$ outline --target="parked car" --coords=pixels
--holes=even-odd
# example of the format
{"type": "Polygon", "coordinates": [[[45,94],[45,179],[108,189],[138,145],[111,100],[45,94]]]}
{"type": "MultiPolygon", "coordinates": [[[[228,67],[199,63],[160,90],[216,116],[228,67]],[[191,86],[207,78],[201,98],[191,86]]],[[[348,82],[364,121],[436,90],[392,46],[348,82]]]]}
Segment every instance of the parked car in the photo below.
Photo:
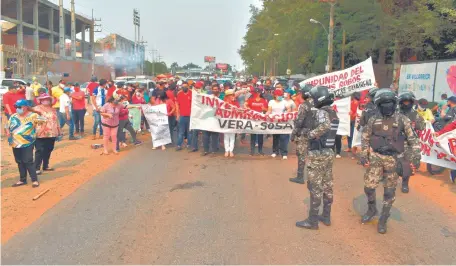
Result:
{"type": "Polygon", "coordinates": [[[15,82],[17,82],[21,85],[26,85],[27,82],[21,79],[1,79],[0,82],[0,96],[7,92],[9,87],[14,85],[15,82]]]}
{"type": "Polygon", "coordinates": [[[130,80],[126,82],[125,81],[125,85],[132,84],[139,84],[140,87],[144,87],[148,89],[149,91],[153,91],[154,88],[155,90],[156,85],[154,81],[150,80],[130,80]]]}

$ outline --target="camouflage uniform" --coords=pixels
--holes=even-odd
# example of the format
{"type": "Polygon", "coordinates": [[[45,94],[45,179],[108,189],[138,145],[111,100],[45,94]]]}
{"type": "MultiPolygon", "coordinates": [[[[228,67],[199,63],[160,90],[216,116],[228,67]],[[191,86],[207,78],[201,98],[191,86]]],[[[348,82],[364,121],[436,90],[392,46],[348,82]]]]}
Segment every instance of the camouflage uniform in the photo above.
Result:
{"type": "Polygon", "coordinates": [[[326,219],[328,222],[324,224],[329,224],[329,218],[333,201],[333,174],[332,170],[334,161],[334,153],[332,149],[335,143],[335,137],[339,123],[337,116],[331,106],[325,106],[317,110],[312,110],[312,120],[314,124],[311,131],[308,133],[309,139],[308,163],[307,167],[308,173],[308,179],[307,184],[310,194],[310,200],[309,219],[326,219]],[[323,198],[323,211],[322,216],[318,218],[318,213],[323,198]]]}
{"type": "MultiPolygon", "coordinates": [[[[370,118],[377,114],[377,107],[372,101],[367,103],[364,110],[362,111],[358,127],[365,127],[370,118]]],[[[357,129],[360,130],[360,128],[357,129]]]]}
{"type": "MultiPolygon", "coordinates": [[[[409,179],[412,174],[412,169],[409,163],[420,159],[421,156],[414,153],[412,147],[405,141],[405,152],[398,155],[398,175],[402,177],[402,189],[401,189],[403,193],[408,193],[409,191],[408,185],[409,179]],[[416,157],[419,156],[419,158],[416,157]]],[[[410,119],[413,131],[417,137],[417,130],[425,130],[426,125],[424,120],[422,116],[418,114],[419,113],[415,110],[412,109],[408,111],[400,110],[399,112],[405,116],[410,119]]]]}
{"type": "Polygon", "coordinates": [[[374,117],[370,118],[362,134],[362,143],[361,160],[368,160],[370,164],[364,176],[364,190],[368,199],[368,210],[362,219],[363,223],[370,221],[377,214],[375,189],[382,180],[384,187],[384,196],[382,214],[379,221],[379,227],[386,225],[386,220],[388,219],[391,207],[395,200],[395,192],[398,180],[397,167],[397,156],[404,148],[405,141],[408,143],[414,155],[414,161],[412,161],[414,165],[419,164],[420,152],[420,143],[411,125],[411,121],[404,115],[396,113],[389,117],[384,117],[378,113],[374,117]]]}
{"type": "Polygon", "coordinates": [[[296,140],[296,150],[298,161],[297,179],[304,181],[305,156],[307,155],[308,145],[309,140],[308,139],[307,134],[309,130],[311,119],[312,112],[311,110],[313,106],[313,100],[310,98],[308,98],[300,105],[298,111],[298,115],[294,123],[294,128],[291,135],[291,140],[296,140]]]}

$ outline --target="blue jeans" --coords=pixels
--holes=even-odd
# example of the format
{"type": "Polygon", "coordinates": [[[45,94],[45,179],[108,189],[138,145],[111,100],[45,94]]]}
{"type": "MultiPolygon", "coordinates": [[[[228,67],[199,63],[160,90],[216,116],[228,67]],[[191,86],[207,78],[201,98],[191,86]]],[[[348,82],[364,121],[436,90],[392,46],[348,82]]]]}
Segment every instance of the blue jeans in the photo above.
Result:
{"type": "Polygon", "coordinates": [[[254,153],[255,151],[255,146],[258,142],[258,152],[261,153],[262,153],[263,148],[263,144],[264,136],[261,134],[251,134],[250,137],[250,141],[251,153],[254,153]]]}
{"type": "Polygon", "coordinates": [[[290,137],[290,135],[288,134],[274,134],[273,137],[273,153],[278,155],[287,156],[288,154],[288,145],[290,137]]]}
{"type": "Polygon", "coordinates": [[[190,144],[191,142],[191,136],[189,128],[190,122],[190,116],[182,116],[179,118],[178,129],[178,135],[177,146],[180,147],[182,146],[184,140],[184,136],[186,136],[188,142],[186,143],[190,144]]]}
{"type": "Polygon", "coordinates": [[[63,125],[61,128],[66,124],[68,124],[69,128],[69,138],[74,137],[74,124],[72,112],[69,113],[70,118],[68,121],[66,118],[66,114],[64,114],[59,112],[61,116],[65,119],[63,125]]]}
{"type": "Polygon", "coordinates": [[[348,148],[351,149],[352,147],[352,143],[354,131],[355,121],[350,121],[350,136],[348,138],[348,148]]]}
{"type": "Polygon", "coordinates": [[[220,139],[219,136],[220,134],[216,132],[204,131],[203,134],[203,142],[204,152],[209,152],[210,150],[210,143],[212,146],[212,152],[216,152],[218,150],[219,146],[220,139]]]}
{"type": "Polygon", "coordinates": [[[100,135],[101,136],[103,135],[103,131],[101,123],[101,116],[99,112],[97,111],[93,111],[94,122],[93,129],[93,135],[96,135],[97,129],[97,127],[99,127],[100,135]]]}
{"type": "Polygon", "coordinates": [[[62,113],[61,113],[59,108],[56,108],[57,115],[59,122],[60,127],[62,128],[64,125],[66,121],[66,114],[62,113]]]}
{"type": "Polygon", "coordinates": [[[192,134],[191,140],[192,140],[191,144],[191,148],[194,150],[198,150],[199,148],[198,141],[199,133],[202,131],[200,130],[192,130],[191,136],[192,134]]]}

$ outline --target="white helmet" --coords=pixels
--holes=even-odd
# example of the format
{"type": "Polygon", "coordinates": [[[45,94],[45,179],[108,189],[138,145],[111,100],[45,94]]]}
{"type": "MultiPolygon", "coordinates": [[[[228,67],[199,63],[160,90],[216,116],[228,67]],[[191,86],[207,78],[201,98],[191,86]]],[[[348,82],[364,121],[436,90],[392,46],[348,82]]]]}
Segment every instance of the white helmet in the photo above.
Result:
{"type": "Polygon", "coordinates": [[[177,83],[178,86],[181,86],[183,82],[181,81],[183,80],[179,80],[177,83]]]}

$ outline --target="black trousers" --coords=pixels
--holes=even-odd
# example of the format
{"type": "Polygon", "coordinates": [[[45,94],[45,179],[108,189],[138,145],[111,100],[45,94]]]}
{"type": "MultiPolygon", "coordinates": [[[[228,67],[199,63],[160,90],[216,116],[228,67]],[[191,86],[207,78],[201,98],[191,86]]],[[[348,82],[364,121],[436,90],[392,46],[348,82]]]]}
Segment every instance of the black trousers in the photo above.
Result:
{"type": "Polygon", "coordinates": [[[33,182],[37,181],[37,176],[35,167],[33,159],[33,153],[34,145],[31,145],[25,148],[13,148],[13,152],[15,160],[18,165],[18,167],[20,175],[20,181],[26,183],[27,181],[27,171],[30,176],[32,181],[33,182]]]}
{"type": "Polygon", "coordinates": [[[52,151],[53,151],[56,139],[55,137],[50,137],[52,138],[37,138],[35,142],[35,164],[36,170],[41,170],[42,165],[44,170],[49,168],[49,162],[52,151]]]}
{"type": "Polygon", "coordinates": [[[336,155],[340,155],[341,151],[342,143],[342,136],[340,135],[336,135],[335,140],[335,149],[336,155]]]}
{"type": "Polygon", "coordinates": [[[86,109],[81,109],[83,110],[72,110],[73,119],[76,131],[76,133],[80,133],[78,132],[84,133],[84,119],[86,111],[86,109]]]}

